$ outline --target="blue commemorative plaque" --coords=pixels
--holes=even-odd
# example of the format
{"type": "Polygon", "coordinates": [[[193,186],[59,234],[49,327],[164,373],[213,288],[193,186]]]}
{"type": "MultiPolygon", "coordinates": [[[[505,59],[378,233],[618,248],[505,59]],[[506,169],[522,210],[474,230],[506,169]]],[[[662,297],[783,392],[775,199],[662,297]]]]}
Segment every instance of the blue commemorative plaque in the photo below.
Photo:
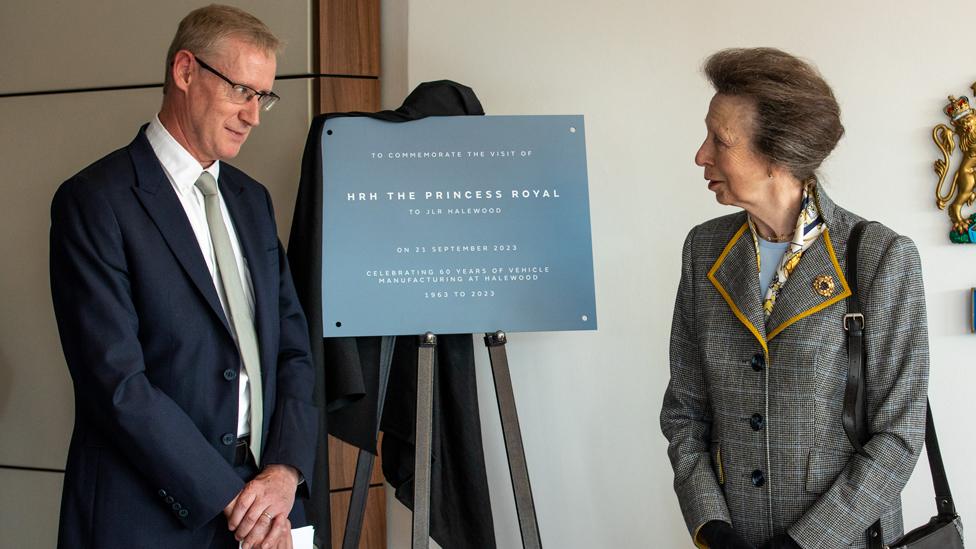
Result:
{"type": "Polygon", "coordinates": [[[359,117],[330,119],[322,133],[323,185],[323,317],[325,337],[511,331],[595,330],[597,326],[595,304],[583,116],[460,116],[432,117],[407,123],[392,123],[359,117]]]}

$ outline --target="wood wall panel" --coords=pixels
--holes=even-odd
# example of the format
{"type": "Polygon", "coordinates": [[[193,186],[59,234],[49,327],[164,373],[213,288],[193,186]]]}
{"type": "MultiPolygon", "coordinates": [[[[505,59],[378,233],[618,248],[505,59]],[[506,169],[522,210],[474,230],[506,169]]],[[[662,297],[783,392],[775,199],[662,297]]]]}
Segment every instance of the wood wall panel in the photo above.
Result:
{"type": "MultiPolygon", "coordinates": [[[[386,545],[386,526],[385,522],[386,510],[386,494],[384,486],[370,488],[367,500],[366,512],[359,544],[359,549],[384,549],[386,545]]],[[[331,505],[332,545],[333,549],[341,548],[347,512],[351,495],[350,490],[331,493],[331,505]]]]}
{"type": "MultiPolygon", "coordinates": [[[[317,35],[313,39],[317,72],[338,76],[317,78],[314,94],[316,114],[354,111],[371,112],[380,111],[380,0],[313,0],[317,35]]],[[[331,541],[333,549],[341,548],[355,474],[358,449],[330,436],[329,449],[331,528],[331,541]]],[[[386,549],[386,497],[380,461],[375,459],[359,549],[386,549]]]]}
{"type": "Polygon", "coordinates": [[[356,111],[374,112],[380,110],[380,81],[376,79],[340,78],[321,78],[319,84],[319,113],[343,112],[356,111]]]}
{"type": "MultiPolygon", "coordinates": [[[[358,448],[329,435],[329,456],[330,490],[336,490],[348,489],[353,486],[358,455],[358,448]]],[[[379,457],[375,457],[373,473],[370,479],[370,486],[382,485],[384,481],[381,468],[381,463],[379,457]]]]}
{"type": "Polygon", "coordinates": [[[318,46],[321,73],[379,77],[380,73],[380,0],[321,0],[319,14],[319,24],[320,34],[318,46]]]}

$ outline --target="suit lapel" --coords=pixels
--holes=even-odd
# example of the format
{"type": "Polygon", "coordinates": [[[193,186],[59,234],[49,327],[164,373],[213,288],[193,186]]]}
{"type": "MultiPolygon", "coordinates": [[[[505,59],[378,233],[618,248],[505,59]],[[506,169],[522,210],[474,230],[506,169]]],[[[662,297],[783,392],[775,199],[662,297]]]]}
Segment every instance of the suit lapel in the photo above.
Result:
{"type": "Polygon", "coordinates": [[[852,295],[849,286],[836,254],[831,237],[831,227],[834,222],[834,205],[818,185],[815,196],[818,201],[818,208],[828,227],[821,235],[803,254],[798,264],[787,280],[785,285],[777,299],[767,323],[768,339],[772,339],[792,324],[852,295]],[[833,290],[827,295],[820,294],[813,284],[828,280],[833,281],[833,290]]]}
{"type": "Polygon", "coordinates": [[[262,240],[260,228],[263,224],[261,213],[268,210],[257,211],[253,209],[262,202],[252,195],[254,191],[249,191],[234,178],[226,164],[221,169],[219,188],[232,220],[250,275],[254,299],[254,319],[261,357],[262,371],[273,357],[264,351],[272,351],[267,339],[271,332],[270,317],[267,313],[274,310],[268,292],[272,278],[265,244],[262,240]]]}
{"type": "Polygon", "coordinates": [[[185,212],[166,176],[145,135],[144,126],[137,137],[128,148],[137,177],[136,196],[156,225],[169,247],[188,276],[209,306],[230,333],[230,328],[220,303],[215,286],[185,212]]]}
{"type": "Polygon", "coordinates": [[[709,272],[708,277],[730,308],[736,317],[753,335],[764,349],[767,350],[764,317],[759,288],[757,264],[755,246],[748,229],[748,223],[743,223],[731,239],[709,272]]]}

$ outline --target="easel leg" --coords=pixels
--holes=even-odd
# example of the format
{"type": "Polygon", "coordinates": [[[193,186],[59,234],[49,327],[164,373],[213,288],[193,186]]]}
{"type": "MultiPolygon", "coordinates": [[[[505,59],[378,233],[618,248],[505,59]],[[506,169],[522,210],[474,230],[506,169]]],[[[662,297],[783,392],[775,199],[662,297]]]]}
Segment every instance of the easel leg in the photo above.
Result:
{"type": "MultiPolygon", "coordinates": [[[[358,454],[355,475],[343,538],[342,549],[357,549],[359,545],[368,497],[369,483],[375,461],[373,453],[360,449],[358,454]]],[[[395,336],[385,336],[381,338],[377,411],[377,437],[382,415],[391,367],[395,340],[395,336]]]]}
{"type": "Polygon", "coordinates": [[[505,333],[501,331],[485,335],[485,343],[488,347],[502,428],[512,482],[523,547],[529,549],[541,549],[542,546],[530,483],[512,386],[505,345],[507,339],[505,333]]]}
{"type": "Polygon", "coordinates": [[[418,354],[416,431],[413,521],[412,549],[429,548],[430,498],[431,458],[433,383],[433,366],[436,347],[436,336],[429,332],[421,336],[418,354]]]}

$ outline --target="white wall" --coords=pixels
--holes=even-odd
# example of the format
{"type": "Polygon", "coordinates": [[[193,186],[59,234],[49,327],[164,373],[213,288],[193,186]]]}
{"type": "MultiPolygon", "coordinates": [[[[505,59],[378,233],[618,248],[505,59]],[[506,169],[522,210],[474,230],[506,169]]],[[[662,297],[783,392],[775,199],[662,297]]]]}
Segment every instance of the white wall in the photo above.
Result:
{"type": "MultiPolygon", "coordinates": [[[[448,78],[473,86],[489,114],[585,114],[586,122],[595,270],[600,329],[595,333],[510,334],[509,356],[544,545],[559,548],[691,547],[671,487],[672,476],[657,418],[668,377],[668,337],[683,235],[697,222],[732,211],[716,204],[692,158],[704,134],[703,119],[711,91],[698,68],[708,54],[729,46],[776,46],[814,61],[835,89],[848,133],[823,169],[828,191],[839,204],[913,237],[921,252],[926,282],[932,350],[931,392],[949,475],[962,516],[976,517],[976,483],[966,476],[968,460],[976,448],[971,436],[976,366],[967,363],[976,350],[976,335],[968,333],[969,287],[976,285],[976,247],[949,244],[947,216],[934,207],[932,162],[939,154],[930,137],[931,126],[944,121],[940,110],[947,94],[964,94],[976,76],[966,24],[970,8],[965,2],[717,1],[618,0],[613,2],[521,0],[384,2],[384,107],[396,108],[406,91],[423,81],[448,78]]],[[[500,548],[521,547],[486,353],[477,366],[494,519],[500,548]]],[[[935,511],[924,456],[904,494],[906,523],[920,525],[935,511]]],[[[409,545],[409,515],[391,508],[390,548],[409,545]]]]}

